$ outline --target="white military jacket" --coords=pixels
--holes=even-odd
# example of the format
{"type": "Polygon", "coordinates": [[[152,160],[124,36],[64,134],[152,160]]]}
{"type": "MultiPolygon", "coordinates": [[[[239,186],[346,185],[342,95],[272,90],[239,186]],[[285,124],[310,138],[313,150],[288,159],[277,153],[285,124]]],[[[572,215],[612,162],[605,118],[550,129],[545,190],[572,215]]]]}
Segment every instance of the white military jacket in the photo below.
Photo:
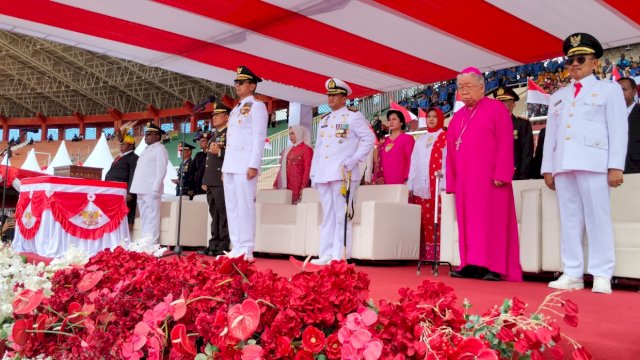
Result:
{"type": "Polygon", "coordinates": [[[260,170],[267,132],[268,118],[268,114],[265,104],[255,99],[254,96],[248,96],[232,109],[229,118],[224,162],[222,168],[222,173],[246,174],[248,168],[254,168],[260,170]]]}
{"type": "MultiPolygon", "coordinates": [[[[314,153],[310,173],[311,183],[324,183],[343,179],[343,165],[347,160],[354,159],[359,162],[364,161],[372,150],[375,143],[375,136],[369,124],[363,115],[358,111],[353,111],[343,107],[324,116],[318,124],[314,153]]],[[[359,166],[353,167],[351,180],[360,181],[361,176],[359,166]]]]}
{"type": "Polygon", "coordinates": [[[137,194],[148,194],[161,195],[164,189],[163,185],[167,170],[168,158],[168,153],[162,142],[157,142],[145,148],[139,157],[136,167],[131,185],[130,192],[137,194]]]}
{"type": "Polygon", "coordinates": [[[573,82],[554,93],[550,99],[543,152],[541,174],[548,173],[554,174],[568,171],[579,170],[605,173],[610,169],[624,169],[628,137],[628,125],[625,101],[619,84],[606,81],[599,81],[592,75],[581,80],[582,88],[574,100],[574,94],[575,90],[573,82]]]}

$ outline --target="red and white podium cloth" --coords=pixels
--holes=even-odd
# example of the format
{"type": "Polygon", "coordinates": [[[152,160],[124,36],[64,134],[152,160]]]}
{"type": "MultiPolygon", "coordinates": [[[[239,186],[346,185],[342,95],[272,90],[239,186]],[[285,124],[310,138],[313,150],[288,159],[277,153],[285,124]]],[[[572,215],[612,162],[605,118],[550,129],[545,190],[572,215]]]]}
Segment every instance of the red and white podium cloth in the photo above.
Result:
{"type": "Polygon", "coordinates": [[[18,252],[30,252],[47,257],[60,257],[71,246],[81,249],[91,256],[104,249],[116,247],[122,240],[130,238],[126,217],[128,210],[126,203],[126,183],[62,177],[43,176],[22,180],[19,199],[16,208],[16,229],[12,247],[18,252]]]}

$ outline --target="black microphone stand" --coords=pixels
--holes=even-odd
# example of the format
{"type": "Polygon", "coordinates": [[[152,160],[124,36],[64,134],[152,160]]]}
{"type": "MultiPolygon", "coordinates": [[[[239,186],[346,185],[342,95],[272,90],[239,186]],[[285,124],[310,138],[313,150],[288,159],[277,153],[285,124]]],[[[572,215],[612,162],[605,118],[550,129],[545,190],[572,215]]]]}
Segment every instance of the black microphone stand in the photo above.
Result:
{"type": "Polygon", "coordinates": [[[6,201],[6,197],[8,174],[9,160],[12,155],[12,147],[16,145],[21,143],[20,138],[26,134],[26,132],[22,133],[24,134],[19,134],[17,141],[9,141],[6,149],[3,150],[0,156],[5,155],[6,161],[3,165],[5,165],[5,169],[3,177],[3,183],[2,200],[0,220],[0,240],[4,235],[4,227],[6,220],[8,217],[5,213],[6,209],[5,205],[6,201]]]}

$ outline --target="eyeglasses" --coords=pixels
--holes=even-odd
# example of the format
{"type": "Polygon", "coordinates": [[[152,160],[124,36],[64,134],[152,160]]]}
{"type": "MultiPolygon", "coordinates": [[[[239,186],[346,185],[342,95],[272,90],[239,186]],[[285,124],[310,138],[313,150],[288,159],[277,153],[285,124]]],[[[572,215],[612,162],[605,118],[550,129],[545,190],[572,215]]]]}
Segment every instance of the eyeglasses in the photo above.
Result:
{"type": "Polygon", "coordinates": [[[477,87],[479,85],[465,85],[463,86],[457,86],[458,92],[469,92],[473,89],[477,87]]]}
{"type": "Polygon", "coordinates": [[[249,81],[247,80],[234,80],[234,85],[240,86],[246,83],[247,82],[249,81]]]}
{"type": "Polygon", "coordinates": [[[577,62],[578,65],[581,65],[585,63],[587,59],[591,59],[593,58],[589,57],[581,55],[582,56],[575,56],[567,57],[566,60],[566,64],[569,65],[573,65],[574,62],[577,62]]]}

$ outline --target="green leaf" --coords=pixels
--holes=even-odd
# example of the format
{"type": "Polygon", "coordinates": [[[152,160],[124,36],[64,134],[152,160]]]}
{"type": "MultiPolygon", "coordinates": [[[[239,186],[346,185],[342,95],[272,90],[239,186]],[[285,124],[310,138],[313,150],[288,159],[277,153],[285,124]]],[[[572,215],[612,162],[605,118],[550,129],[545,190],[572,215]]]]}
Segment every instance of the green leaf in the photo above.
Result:
{"type": "Polygon", "coordinates": [[[501,313],[504,314],[508,313],[511,307],[511,302],[509,299],[505,299],[501,307],[501,313]]]}
{"type": "Polygon", "coordinates": [[[218,352],[219,350],[217,347],[211,344],[207,344],[205,348],[205,354],[208,354],[206,355],[211,356],[214,352],[218,352]]]}
{"type": "Polygon", "coordinates": [[[318,354],[316,358],[316,360],[327,360],[328,358],[323,354],[318,354]]]}
{"type": "Polygon", "coordinates": [[[200,353],[195,356],[194,360],[207,360],[208,358],[208,356],[206,354],[200,353]]]}

